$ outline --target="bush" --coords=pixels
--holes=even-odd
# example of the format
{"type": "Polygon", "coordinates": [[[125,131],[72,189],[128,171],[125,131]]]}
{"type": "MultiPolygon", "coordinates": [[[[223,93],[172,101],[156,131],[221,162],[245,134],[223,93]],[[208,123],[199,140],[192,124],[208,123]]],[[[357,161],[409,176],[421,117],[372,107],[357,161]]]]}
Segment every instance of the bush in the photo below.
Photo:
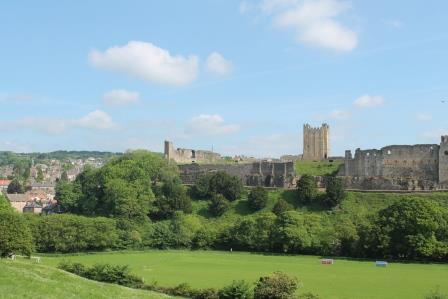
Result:
{"type": "Polygon", "coordinates": [[[343,183],[341,179],[334,176],[327,176],[325,180],[326,190],[326,194],[324,198],[324,204],[325,204],[329,207],[334,207],[340,205],[342,201],[345,197],[345,189],[343,183]]]}
{"type": "Polygon", "coordinates": [[[192,299],[217,299],[219,298],[217,289],[212,288],[209,288],[205,289],[201,289],[194,292],[194,294],[192,294],[192,299]]]}
{"type": "Polygon", "coordinates": [[[96,264],[89,268],[79,263],[62,262],[57,267],[63,270],[92,280],[103,282],[113,283],[133,288],[143,288],[144,284],[142,279],[131,274],[128,266],[126,265],[96,264]]]}
{"type": "Polygon", "coordinates": [[[229,208],[230,207],[230,203],[228,201],[223,195],[219,194],[214,194],[209,205],[209,210],[212,215],[216,216],[220,216],[224,214],[229,208]]]}
{"type": "Polygon", "coordinates": [[[256,211],[262,209],[267,206],[266,205],[268,200],[268,194],[266,190],[262,187],[256,187],[250,191],[248,198],[248,203],[250,207],[253,211],[256,211]]]}
{"type": "Polygon", "coordinates": [[[448,295],[441,292],[439,291],[441,290],[437,289],[432,291],[423,298],[428,299],[448,299],[448,295]]]}
{"type": "Polygon", "coordinates": [[[292,205],[287,202],[283,199],[280,198],[276,203],[273,208],[272,212],[278,216],[287,211],[293,210],[294,209],[292,205]]]}
{"type": "Polygon", "coordinates": [[[241,281],[233,281],[232,284],[222,288],[218,293],[219,297],[219,299],[247,299],[252,298],[252,294],[250,285],[245,282],[244,280],[239,280],[241,281]]]}
{"type": "Polygon", "coordinates": [[[0,211],[0,257],[5,257],[11,254],[20,253],[29,257],[34,249],[34,246],[31,232],[25,220],[21,215],[16,212],[12,211],[0,211]]]}
{"type": "Polygon", "coordinates": [[[193,193],[197,196],[201,198],[208,198],[216,194],[220,194],[224,196],[228,201],[233,201],[241,197],[244,190],[243,185],[241,181],[238,177],[230,175],[226,173],[221,171],[213,174],[210,174],[200,177],[196,184],[195,184],[193,193]]]}
{"type": "Polygon", "coordinates": [[[298,197],[299,202],[303,204],[308,204],[313,202],[317,195],[317,188],[315,180],[313,176],[305,174],[301,177],[297,183],[298,197]]]}
{"type": "Polygon", "coordinates": [[[102,250],[115,247],[118,242],[118,235],[115,220],[102,217],[91,218],[67,214],[53,214],[51,215],[37,218],[33,231],[37,249],[40,252],[75,252],[89,250],[102,250]]]}
{"type": "Polygon", "coordinates": [[[257,283],[254,290],[254,299],[283,299],[294,298],[294,292],[298,289],[299,283],[297,279],[289,276],[287,274],[280,272],[275,272],[269,276],[261,277],[257,283]]]}

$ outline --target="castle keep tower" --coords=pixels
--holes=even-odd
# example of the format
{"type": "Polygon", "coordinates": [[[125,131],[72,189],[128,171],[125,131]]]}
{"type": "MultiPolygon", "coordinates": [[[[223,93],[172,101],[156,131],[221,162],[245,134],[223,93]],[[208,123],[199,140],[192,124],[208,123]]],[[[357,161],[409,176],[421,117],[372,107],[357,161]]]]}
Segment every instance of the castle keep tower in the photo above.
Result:
{"type": "Polygon", "coordinates": [[[325,123],[319,128],[312,127],[308,124],[303,125],[303,160],[323,160],[328,158],[330,153],[329,132],[329,125],[325,123]]]}
{"type": "Polygon", "coordinates": [[[441,142],[439,150],[439,185],[443,188],[448,188],[448,135],[446,135],[441,137],[441,142]]]}

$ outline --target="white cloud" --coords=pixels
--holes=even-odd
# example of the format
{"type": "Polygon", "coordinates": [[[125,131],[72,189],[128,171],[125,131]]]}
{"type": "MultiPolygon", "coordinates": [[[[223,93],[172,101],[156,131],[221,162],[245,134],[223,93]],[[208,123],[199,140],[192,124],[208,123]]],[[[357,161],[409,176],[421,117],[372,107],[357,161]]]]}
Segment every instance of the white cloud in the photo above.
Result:
{"type": "Polygon", "coordinates": [[[371,96],[367,94],[358,98],[354,101],[354,105],[359,108],[368,108],[383,106],[385,101],[383,97],[379,96],[371,96]]]}
{"type": "Polygon", "coordinates": [[[232,71],[233,67],[233,65],[231,61],[225,59],[221,54],[217,52],[213,52],[207,57],[206,62],[206,67],[209,72],[220,75],[224,75],[228,74],[232,71]]]}
{"type": "Polygon", "coordinates": [[[106,113],[100,110],[96,110],[94,111],[89,113],[85,116],[73,122],[73,125],[92,129],[98,129],[102,130],[107,129],[111,129],[117,127],[117,126],[113,121],[111,117],[106,113]]]}
{"type": "Polygon", "coordinates": [[[104,94],[102,98],[103,102],[107,105],[113,107],[130,105],[131,104],[137,103],[139,100],[139,93],[137,92],[128,91],[123,89],[118,89],[116,90],[112,90],[104,94]]]}
{"type": "Polygon", "coordinates": [[[6,131],[25,130],[31,130],[39,133],[54,134],[61,134],[71,129],[80,128],[103,130],[118,128],[118,125],[114,123],[111,117],[106,113],[100,110],[95,110],[80,118],[76,119],[48,118],[43,118],[29,117],[17,120],[5,121],[0,121],[0,130],[6,131]]]}
{"type": "Polygon", "coordinates": [[[222,116],[216,114],[212,115],[204,114],[200,115],[192,118],[188,123],[184,132],[188,135],[221,135],[234,133],[240,130],[239,125],[233,124],[226,124],[222,116]]]}
{"type": "Polygon", "coordinates": [[[102,52],[95,50],[89,54],[89,61],[95,67],[128,75],[150,82],[169,85],[178,86],[185,85],[195,80],[198,72],[198,58],[194,55],[190,55],[186,57],[180,55],[172,56],[169,51],[158,47],[151,43],[136,41],[131,41],[123,46],[118,46],[112,47],[102,52]]]}
{"type": "Polygon", "coordinates": [[[432,115],[423,113],[420,113],[416,115],[417,119],[418,120],[423,122],[430,121],[432,120],[432,115]]]}
{"type": "Polygon", "coordinates": [[[263,11],[274,16],[274,25],[280,28],[291,29],[295,34],[298,42],[313,46],[341,51],[350,51],[356,48],[358,41],[357,33],[353,30],[341,24],[336,18],[345,12],[349,7],[348,3],[337,0],[264,0],[261,5],[263,11]]]}

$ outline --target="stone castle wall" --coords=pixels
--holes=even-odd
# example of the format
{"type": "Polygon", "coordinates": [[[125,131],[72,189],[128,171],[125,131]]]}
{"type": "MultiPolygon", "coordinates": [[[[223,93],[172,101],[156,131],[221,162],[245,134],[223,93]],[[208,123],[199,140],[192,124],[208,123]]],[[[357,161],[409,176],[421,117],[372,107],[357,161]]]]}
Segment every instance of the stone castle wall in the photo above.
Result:
{"type": "Polygon", "coordinates": [[[370,190],[428,190],[440,188],[445,188],[448,184],[448,136],[443,136],[441,144],[399,145],[395,145],[384,147],[380,149],[363,150],[357,149],[353,158],[350,150],[346,151],[344,168],[340,171],[339,175],[343,176],[347,187],[352,188],[370,190]]]}
{"type": "Polygon", "coordinates": [[[307,124],[303,125],[303,154],[302,158],[305,160],[323,160],[327,159],[330,155],[329,129],[329,127],[327,124],[323,124],[320,128],[314,128],[307,124]]]}
{"type": "Polygon", "coordinates": [[[198,150],[179,148],[175,149],[171,141],[165,141],[164,148],[164,154],[166,159],[174,161],[177,163],[212,163],[221,160],[220,154],[210,151],[202,150],[198,150]]]}
{"type": "Polygon", "coordinates": [[[179,165],[180,177],[183,183],[188,184],[194,184],[198,178],[206,174],[221,171],[239,177],[245,186],[257,186],[274,187],[289,188],[295,186],[295,171],[293,162],[277,162],[257,161],[257,162],[241,164],[189,164],[179,165]]]}

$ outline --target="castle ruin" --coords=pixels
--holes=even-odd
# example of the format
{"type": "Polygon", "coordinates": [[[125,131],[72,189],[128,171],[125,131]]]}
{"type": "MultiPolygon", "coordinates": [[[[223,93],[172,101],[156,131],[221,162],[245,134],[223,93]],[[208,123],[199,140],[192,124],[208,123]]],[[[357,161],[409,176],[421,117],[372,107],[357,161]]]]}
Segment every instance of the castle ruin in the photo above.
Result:
{"type": "Polygon", "coordinates": [[[321,127],[318,128],[312,127],[308,124],[304,124],[303,129],[303,153],[302,160],[324,160],[329,158],[330,152],[329,131],[330,129],[328,124],[324,123],[321,127]]]}
{"type": "Polygon", "coordinates": [[[344,176],[347,187],[351,188],[369,190],[425,190],[444,189],[448,187],[448,136],[442,136],[440,145],[436,144],[402,145],[397,145],[387,146],[380,149],[361,150],[358,147],[353,158],[350,150],[346,151],[344,168],[340,171],[339,175],[344,176]]]}
{"type": "Polygon", "coordinates": [[[176,162],[177,163],[213,163],[217,162],[221,159],[221,155],[212,151],[202,150],[197,150],[180,148],[174,149],[173,143],[169,141],[164,141],[164,155],[167,160],[176,162]]]}

